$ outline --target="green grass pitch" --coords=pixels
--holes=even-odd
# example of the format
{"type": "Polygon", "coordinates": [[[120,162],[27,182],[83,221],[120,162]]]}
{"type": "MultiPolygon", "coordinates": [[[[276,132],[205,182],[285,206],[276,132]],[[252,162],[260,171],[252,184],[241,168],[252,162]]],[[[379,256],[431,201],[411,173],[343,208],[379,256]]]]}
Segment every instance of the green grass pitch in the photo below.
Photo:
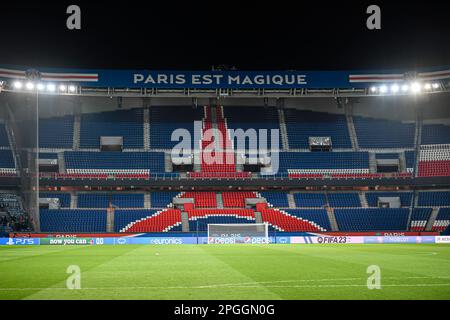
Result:
{"type": "Polygon", "coordinates": [[[0,246],[0,299],[245,299],[450,299],[450,245],[419,244],[313,245],[280,245],[174,245],[158,246],[154,245],[96,246],[0,246]],[[81,270],[81,290],[68,290],[65,281],[70,275],[66,273],[68,265],[78,265],[81,270]],[[372,264],[381,268],[381,289],[368,290],[367,285],[367,268],[372,264]]]}

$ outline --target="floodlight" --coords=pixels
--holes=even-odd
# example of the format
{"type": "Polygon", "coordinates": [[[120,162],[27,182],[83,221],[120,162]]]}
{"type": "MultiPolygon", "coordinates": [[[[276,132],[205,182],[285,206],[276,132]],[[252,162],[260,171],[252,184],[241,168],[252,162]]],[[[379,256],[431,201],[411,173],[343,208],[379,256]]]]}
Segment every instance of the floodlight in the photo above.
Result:
{"type": "Polygon", "coordinates": [[[34,84],[31,82],[27,82],[26,85],[26,89],[31,90],[35,89],[34,88],[34,84]]]}
{"type": "Polygon", "coordinates": [[[397,93],[399,90],[399,86],[397,84],[393,84],[390,89],[391,89],[392,94],[393,93],[397,93]]]}
{"type": "Polygon", "coordinates": [[[76,91],[76,87],[74,85],[70,85],[69,87],[69,91],[71,92],[75,92],[76,91]]]}
{"type": "Polygon", "coordinates": [[[421,87],[419,83],[418,82],[414,82],[413,84],[412,82],[411,89],[413,93],[419,93],[421,91],[421,87]]]}
{"type": "Polygon", "coordinates": [[[426,83],[424,86],[425,89],[427,90],[431,90],[432,87],[430,83],[426,83]]]}
{"type": "Polygon", "coordinates": [[[64,91],[66,91],[67,87],[64,85],[60,85],[59,88],[59,90],[63,92],[64,91]]]}
{"type": "Polygon", "coordinates": [[[386,85],[382,85],[380,88],[380,92],[382,93],[386,93],[387,91],[387,86],[386,85]]]}
{"type": "Polygon", "coordinates": [[[432,85],[433,89],[438,89],[439,87],[439,83],[433,83],[432,85]]]}
{"type": "Polygon", "coordinates": [[[377,91],[377,87],[374,86],[370,88],[370,90],[373,94],[374,93],[377,91]]]}
{"type": "Polygon", "coordinates": [[[44,84],[40,83],[37,84],[37,89],[40,91],[44,90],[45,88],[44,84]]]}
{"type": "Polygon", "coordinates": [[[51,84],[47,84],[47,90],[50,92],[54,92],[56,90],[56,86],[54,84],[50,83],[51,84]]]}
{"type": "Polygon", "coordinates": [[[409,86],[406,84],[402,85],[402,88],[401,88],[403,92],[407,92],[409,90],[409,86]]]}
{"type": "Polygon", "coordinates": [[[18,81],[15,81],[13,84],[13,85],[15,89],[21,89],[23,85],[22,82],[18,81]]]}

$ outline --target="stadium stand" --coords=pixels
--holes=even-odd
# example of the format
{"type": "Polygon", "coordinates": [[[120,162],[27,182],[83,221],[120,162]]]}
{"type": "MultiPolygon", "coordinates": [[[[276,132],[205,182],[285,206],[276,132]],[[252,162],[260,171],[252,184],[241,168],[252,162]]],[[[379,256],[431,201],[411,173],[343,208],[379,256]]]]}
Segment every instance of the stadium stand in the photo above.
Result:
{"type": "Polygon", "coordinates": [[[223,203],[224,207],[236,207],[241,208],[245,207],[245,199],[250,198],[257,198],[257,194],[254,192],[224,192],[222,193],[223,203]]]}
{"type": "Polygon", "coordinates": [[[87,113],[81,115],[80,132],[80,148],[100,148],[100,136],[118,136],[123,137],[123,148],[143,148],[143,109],[130,109],[128,110],[120,110],[97,113],[87,113]]]}
{"type": "Polygon", "coordinates": [[[271,204],[275,207],[281,208],[285,208],[289,207],[288,199],[287,197],[287,193],[283,192],[273,192],[267,191],[269,192],[259,192],[260,196],[264,198],[271,204]]]}
{"type": "Polygon", "coordinates": [[[11,150],[6,150],[5,148],[4,150],[0,150],[0,173],[16,173],[15,162],[11,150]]]}
{"type": "Polygon", "coordinates": [[[326,199],[325,194],[321,193],[294,193],[294,199],[296,206],[297,207],[301,208],[302,207],[308,208],[309,207],[322,207],[326,205],[326,199]]]}
{"type": "Polygon", "coordinates": [[[358,193],[329,193],[327,194],[329,205],[332,207],[361,207],[361,204],[358,193]]]}
{"type": "Polygon", "coordinates": [[[447,229],[450,224],[450,208],[440,208],[437,216],[432,228],[433,231],[439,231],[441,232],[447,229]]]}
{"type": "MultiPolygon", "coordinates": [[[[326,229],[312,221],[310,221],[301,217],[297,216],[297,214],[301,216],[303,214],[298,212],[290,213],[284,210],[278,209],[262,209],[261,213],[263,221],[268,223],[275,229],[279,231],[293,232],[297,231],[312,232],[326,231],[326,229]]],[[[311,215],[305,212],[308,217],[311,217],[311,215]]]]}
{"type": "Polygon", "coordinates": [[[436,124],[424,124],[422,127],[422,133],[421,142],[423,145],[446,144],[450,144],[450,125],[436,124]]]}
{"type": "Polygon", "coordinates": [[[4,123],[0,122],[0,147],[9,147],[9,141],[5,125],[4,123]]]}
{"type": "Polygon", "coordinates": [[[413,123],[404,123],[396,121],[369,118],[357,116],[353,116],[353,120],[358,140],[359,146],[362,148],[414,148],[415,124],[413,123]]]}
{"type": "Polygon", "coordinates": [[[375,209],[367,208],[361,209],[335,209],[334,212],[340,231],[351,231],[355,232],[362,231],[406,231],[408,226],[407,225],[409,213],[409,209],[405,208],[396,209],[392,208],[379,208],[375,209]]]}
{"type": "Polygon", "coordinates": [[[154,149],[172,149],[179,141],[171,141],[171,137],[174,130],[181,128],[188,130],[193,138],[194,136],[194,121],[201,121],[204,116],[204,109],[200,107],[199,108],[195,108],[184,106],[152,106],[150,109],[150,146],[154,149]]]}
{"type": "Polygon", "coordinates": [[[421,206],[432,206],[436,207],[443,206],[450,206],[450,191],[433,191],[429,192],[419,192],[418,197],[418,205],[421,206]]]}
{"type": "Polygon", "coordinates": [[[121,208],[144,208],[144,194],[119,194],[115,193],[110,195],[110,194],[83,193],[82,193],[78,194],[78,208],[108,208],[110,205],[121,208]]]}
{"type": "Polygon", "coordinates": [[[41,231],[44,232],[106,232],[106,210],[84,210],[64,209],[56,210],[40,209],[40,217],[41,231]]]}
{"type": "Polygon", "coordinates": [[[420,146],[419,162],[418,169],[418,176],[421,177],[446,176],[450,176],[450,144],[445,144],[441,145],[424,145],[420,146]]]}
{"type": "Polygon", "coordinates": [[[425,231],[425,228],[431,214],[432,210],[431,208],[414,208],[412,212],[410,226],[410,230],[418,232],[425,231]]]}
{"type": "Polygon", "coordinates": [[[156,192],[152,192],[150,193],[150,197],[151,207],[154,208],[165,208],[172,203],[173,198],[177,196],[180,192],[170,191],[160,191],[156,192]]]}
{"type": "Polygon", "coordinates": [[[148,215],[139,219],[140,220],[131,221],[124,227],[119,231],[124,232],[157,232],[178,231],[181,224],[181,211],[177,209],[165,209],[155,212],[152,210],[148,210],[148,215]]]}
{"type": "Polygon", "coordinates": [[[404,207],[409,207],[411,204],[411,202],[413,194],[412,192],[366,192],[365,194],[367,202],[370,208],[371,207],[378,207],[378,198],[381,197],[398,197],[400,198],[401,206],[404,207]]]}
{"type": "Polygon", "coordinates": [[[70,115],[66,115],[68,116],[49,118],[44,118],[39,120],[39,143],[41,148],[67,148],[71,149],[73,145],[74,116],[70,115]]]}
{"type": "Polygon", "coordinates": [[[285,109],[284,112],[289,144],[289,148],[300,149],[309,149],[309,137],[331,137],[333,148],[352,148],[347,121],[345,115],[320,112],[306,111],[294,109],[285,109]]]}
{"type": "Polygon", "coordinates": [[[39,198],[55,198],[59,199],[61,208],[70,208],[71,200],[71,194],[69,193],[46,192],[45,192],[40,192],[39,194],[39,198]]]}
{"type": "Polygon", "coordinates": [[[201,208],[213,208],[217,207],[216,196],[217,195],[213,192],[186,192],[181,195],[182,198],[193,198],[194,200],[195,206],[201,208]]]}

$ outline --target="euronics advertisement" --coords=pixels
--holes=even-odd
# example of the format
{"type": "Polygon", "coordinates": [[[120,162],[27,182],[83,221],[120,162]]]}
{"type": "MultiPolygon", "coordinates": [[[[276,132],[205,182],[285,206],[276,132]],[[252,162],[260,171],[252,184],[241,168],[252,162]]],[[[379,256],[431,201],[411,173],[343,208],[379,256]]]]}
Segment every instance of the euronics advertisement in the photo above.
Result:
{"type": "Polygon", "coordinates": [[[201,244],[268,244],[324,244],[380,244],[423,243],[423,244],[438,243],[446,244],[450,243],[450,236],[284,236],[279,236],[275,237],[238,237],[240,238],[232,237],[163,237],[127,237],[65,238],[60,237],[48,238],[0,238],[0,245],[145,245],[162,245],[201,244]]]}

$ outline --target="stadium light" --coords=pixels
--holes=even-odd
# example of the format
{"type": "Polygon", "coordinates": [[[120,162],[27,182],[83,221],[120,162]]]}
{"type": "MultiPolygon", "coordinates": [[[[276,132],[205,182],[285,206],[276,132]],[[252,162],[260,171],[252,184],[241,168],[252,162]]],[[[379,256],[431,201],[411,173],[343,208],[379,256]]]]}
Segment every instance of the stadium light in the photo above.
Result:
{"type": "Polygon", "coordinates": [[[13,84],[13,85],[15,89],[21,89],[23,85],[22,82],[18,81],[15,81],[13,84]]]}
{"type": "Polygon", "coordinates": [[[426,83],[424,86],[425,90],[431,90],[432,89],[432,85],[430,83],[426,83]]]}
{"type": "Polygon", "coordinates": [[[438,89],[439,87],[439,83],[433,83],[432,85],[433,89],[438,89]]]}
{"type": "Polygon", "coordinates": [[[40,83],[37,84],[37,88],[39,91],[43,91],[45,88],[44,84],[40,83]]]}
{"type": "Polygon", "coordinates": [[[374,86],[370,88],[370,91],[373,93],[377,92],[377,87],[374,86]]]}
{"type": "Polygon", "coordinates": [[[26,89],[31,90],[35,89],[34,88],[34,84],[31,82],[27,82],[26,85],[26,89]]]}
{"type": "Polygon", "coordinates": [[[65,85],[61,85],[60,84],[59,89],[61,92],[66,91],[67,87],[65,85]]]}
{"type": "Polygon", "coordinates": [[[47,91],[52,92],[54,92],[56,90],[56,86],[54,84],[50,83],[48,84],[47,85],[47,91]]]}
{"type": "Polygon", "coordinates": [[[380,90],[381,93],[386,93],[387,91],[387,86],[386,85],[382,85],[379,90],[380,90]]]}
{"type": "Polygon", "coordinates": [[[409,90],[409,86],[406,84],[402,85],[402,88],[401,88],[403,92],[407,92],[409,90]]]}
{"type": "Polygon", "coordinates": [[[411,89],[413,93],[420,93],[421,89],[421,87],[419,83],[418,82],[414,82],[413,84],[412,82],[411,89]]]}
{"type": "Polygon", "coordinates": [[[74,85],[70,85],[69,87],[69,91],[73,93],[74,92],[76,91],[76,87],[74,85]]]}
{"type": "Polygon", "coordinates": [[[393,93],[397,93],[399,90],[399,86],[397,84],[393,84],[391,87],[391,92],[393,93]]]}

